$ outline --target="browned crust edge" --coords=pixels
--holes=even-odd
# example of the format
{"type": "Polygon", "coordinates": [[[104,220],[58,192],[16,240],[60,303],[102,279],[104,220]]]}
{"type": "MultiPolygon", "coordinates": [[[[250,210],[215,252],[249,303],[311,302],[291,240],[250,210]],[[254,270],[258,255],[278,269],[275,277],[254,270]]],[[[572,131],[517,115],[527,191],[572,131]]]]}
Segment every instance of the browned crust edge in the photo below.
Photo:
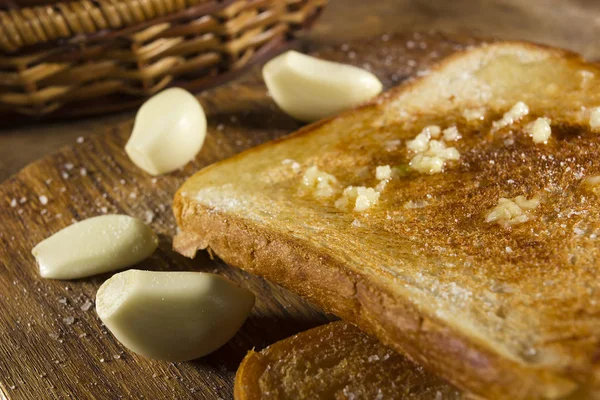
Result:
{"type": "Polygon", "coordinates": [[[268,365],[261,354],[251,349],[244,358],[239,366],[235,376],[234,387],[234,400],[260,400],[262,396],[258,382],[268,365]]]}
{"type": "Polygon", "coordinates": [[[494,398],[535,399],[560,398],[569,394],[576,387],[573,382],[555,372],[529,366],[501,357],[493,352],[474,343],[459,333],[445,326],[434,317],[421,313],[411,305],[396,298],[394,294],[376,285],[367,277],[350,271],[339,263],[310,245],[265,229],[230,214],[225,214],[186,201],[178,194],[174,201],[175,215],[182,230],[174,239],[174,249],[191,258],[198,249],[210,248],[227,263],[275,282],[348,321],[356,324],[385,343],[463,390],[494,398]]]}

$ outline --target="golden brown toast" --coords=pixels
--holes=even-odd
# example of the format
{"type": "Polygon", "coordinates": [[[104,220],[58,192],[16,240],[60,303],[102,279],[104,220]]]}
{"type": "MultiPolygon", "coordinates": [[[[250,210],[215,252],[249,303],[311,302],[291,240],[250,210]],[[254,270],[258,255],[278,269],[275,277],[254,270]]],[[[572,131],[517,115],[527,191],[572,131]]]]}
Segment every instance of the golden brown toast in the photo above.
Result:
{"type": "Polygon", "coordinates": [[[449,56],[424,77],[403,84],[362,107],[309,126],[281,140],[270,142],[203,169],[182,185],[174,200],[174,211],[181,231],[174,241],[175,249],[191,258],[198,249],[209,248],[227,263],[268,278],[351,322],[462,389],[493,398],[537,399],[546,398],[587,398],[597,395],[600,377],[600,321],[599,260],[600,199],[586,178],[600,174],[599,133],[590,128],[591,109],[600,105],[600,69],[567,52],[526,43],[498,41],[449,56]],[[336,177],[340,191],[349,185],[376,187],[375,167],[394,165],[395,175],[380,194],[378,203],[362,213],[336,207],[339,191],[333,198],[318,198],[302,184],[307,170],[313,166],[336,177]],[[448,161],[443,173],[423,174],[408,166],[413,155],[406,144],[430,124],[444,129],[455,125],[463,138],[451,143],[461,156],[457,161],[448,161]],[[490,217],[503,198],[515,199],[519,195],[537,203],[520,210],[526,217],[515,217],[516,225],[506,224],[506,210],[496,213],[497,221],[490,217]],[[552,134],[547,143],[533,143],[529,124],[541,117],[550,118],[552,134]],[[528,106],[529,114],[504,127],[498,122],[519,100],[528,106]]]}
{"type": "Polygon", "coordinates": [[[385,399],[426,400],[441,399],[450,400],[463,398],[457,390],[439,378],[426,372],[422,367],[416,365],[347,322],[337,321],[301,333],[273,344],[259,352],[250,351],[242,362],[236,374],[234,392],[235,400],[262,400],[275,399],[279,400],[328,399],[385,399]]]}

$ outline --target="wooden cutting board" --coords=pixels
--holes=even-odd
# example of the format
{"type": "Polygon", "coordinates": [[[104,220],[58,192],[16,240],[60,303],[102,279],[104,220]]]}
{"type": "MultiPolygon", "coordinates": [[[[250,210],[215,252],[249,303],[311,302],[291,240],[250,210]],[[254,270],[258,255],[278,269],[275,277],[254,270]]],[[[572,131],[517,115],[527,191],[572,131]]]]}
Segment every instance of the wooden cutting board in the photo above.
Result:
{"type": "MultiPolygon", "coordinates": [[[[196,160],[177,172],[154,178],[137,169],[125,155],[123,147],[132,129],[132,121],[119,126],[106,126],[106,133],[82,140],[28,166],[0,186],[0,395],[8,399],[114,399],[118,398],[153,399],[232,399],[234,374],[240,361],[249,349],[255,347],[259,349],[273,342],[335,318],[287,291],[211,258],[204,252],[191,261],[173,252],[170,246],[176,227],[171,208],[172,195],[188,176],[198,169],[251,147],[294,131],[301,125],[279,111],[268,95],[260,77],[260,70],[256,69],[239,80],[202,94],[199,98],[208,116],[209,127],[206,142],[196,160]],[[160,246],[154,255],[135,268],[151,270],[186,270],[214,272],[239,282],[258,296],[251,315],[239,332],[228,344],[209,356],[190,362],[172,363],[149,360],[127,350],[119,344],[97,317],[94,304],[96,290],[111,274],[73,281],[41,280],[31,249],[38,242],[73,222],[98,215],[120,213],[138,217],[150,224],[160,237],[160,246]]],[[[437,34],[413,34],[401,36],[384,36],[322,50],[318,56],[357,65],[372,70],[388,88],[412,75],[424,74],[433,61],[475,42],[466,38],[451,38],[437,34]]]]}

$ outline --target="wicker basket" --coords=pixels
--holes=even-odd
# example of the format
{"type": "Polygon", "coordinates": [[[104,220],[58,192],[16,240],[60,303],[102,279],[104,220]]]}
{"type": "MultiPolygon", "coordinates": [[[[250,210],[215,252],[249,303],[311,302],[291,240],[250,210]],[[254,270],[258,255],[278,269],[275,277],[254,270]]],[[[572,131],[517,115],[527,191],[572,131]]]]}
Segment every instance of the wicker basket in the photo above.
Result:
{"type": "Polygon", "coordinates": [[[245,67],[271,56],[281,49],[294,33],[308,26],[328,0],[79,0],[58,2],[47,0],[40,6],[41,0],[27,0],[28,8],[18,8],[8,0],[0,0],[0,118],[6,119],[17,115],[36,116],[60,116],[96,114],[135,106],[151,95],[169,86],[175,85],[197,91],[229,79],[245,67]]]}

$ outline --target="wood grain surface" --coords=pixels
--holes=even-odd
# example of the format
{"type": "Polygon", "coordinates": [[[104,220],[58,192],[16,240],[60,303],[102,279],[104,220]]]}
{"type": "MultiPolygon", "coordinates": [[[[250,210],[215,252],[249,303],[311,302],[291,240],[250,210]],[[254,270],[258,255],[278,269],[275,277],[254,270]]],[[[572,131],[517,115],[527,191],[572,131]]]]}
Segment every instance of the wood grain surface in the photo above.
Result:
{"type": "MultiPolygon", "coordinates": [[[[600,0],[539,0],[533,1],[511,0],[357,0],[330,0],[323,14],[317,21],[309,37],[311,42],[316,45],[342,44],[350,40],[391,32],[405,32],[434,29],[450,33],[467,34],[504,39],[524,39],[566,48],[576,51],[593,60],[600,59],[600,48],[597,44],[597,39],[600,35],[600,0]]],[[[120,114],[60,122],[27,124],[19,127],[3,128],[0,120],[0,182],[30,162],[82,137],[104,132],[107,126],[133,118],[134,112],[125,112],[120,114]]]]}
{"type": "MultiPolygon", "coordinates": [[[[249,349],[262,347],[297,332],[335,319],[292,294],[263,280],[230,267],[203,252],[194,260],[185,259],[171,251],[171,242],[176,228],[171,209],[172,196],[183,180],[201,167],[297,129],[301,125],[280,112],[266,93],[259,70],[255,70],[241,80],[202,94],[199,98],[208,115],[209,127],[206,143],[195,161],[175,173],[153,178],[136,168],[125,155],[123,147],[132,129],[131,120],[115,126],[106,126],[101,134],[83,139],[29,166],[0,185],[0,391],[7,399],[113,399],[117,398],[176,399],[231,399],[233,377],[239,363],[249,349]],[[232,341],[212,355],[192,362],[172,363],[148,360],[124,349],[101,323],[96,314],[93,302],[97,288],[110,274],[74,281],[41,280],[31,249],[37,242],[75,221],[106,213],[122,213],[138,217],[150,224],[161,238],[157,253],[136,267],[151,270],[187,270],[215,272],[233,279],[257,294],[257,302],[249,319],[232,341]],[[46,195],[47,203],[39,199],[46,195]]],[[[412,34],[407,36],[385,36],[323,50],[319,56],[357,65],[371,70],[389,87],[426,68],[434,61],[474,41],[466,39],[450,38],[437,34],[412,34]]]]}

